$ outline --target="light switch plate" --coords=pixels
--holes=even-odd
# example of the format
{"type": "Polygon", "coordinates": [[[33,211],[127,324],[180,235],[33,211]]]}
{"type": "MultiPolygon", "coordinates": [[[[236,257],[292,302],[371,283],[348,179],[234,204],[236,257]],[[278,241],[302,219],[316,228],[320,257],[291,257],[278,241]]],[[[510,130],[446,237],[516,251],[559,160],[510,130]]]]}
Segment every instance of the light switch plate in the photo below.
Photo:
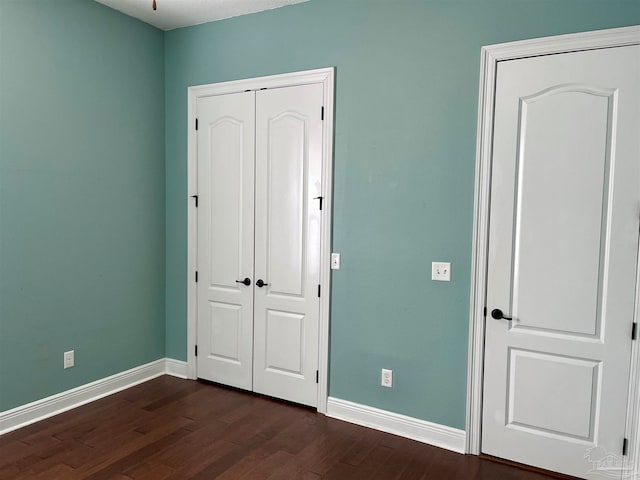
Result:
{"type": "Polygon", "coordinates": [[[432,262],[432,280],[439,281],[450,281],[451,277],[451,264],[448,262],[432,262]]]}
{"type": "Polygon", "coordinates": [[[331,269],[334,270],[338,270],[340,269],[340,265],[341,257],[340,253],[331,253],[331,269]]]}

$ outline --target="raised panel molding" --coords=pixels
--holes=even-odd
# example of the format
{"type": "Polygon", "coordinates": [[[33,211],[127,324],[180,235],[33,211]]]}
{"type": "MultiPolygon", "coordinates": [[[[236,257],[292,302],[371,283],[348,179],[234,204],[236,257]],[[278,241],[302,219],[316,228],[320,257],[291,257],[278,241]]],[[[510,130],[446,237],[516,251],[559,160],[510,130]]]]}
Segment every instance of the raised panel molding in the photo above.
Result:
{"type": "Polygon", "coordinates": [[[269,119],[267,136],[269,146],[268,159],[268,181],[269,197],[267,236],[267,275],[271,283],[270,294],[286,295],[300,298],[304,296],[305,259],[306,240],[303,225],[306,200],[307,157],[304,152],[307,139],[307,125],[306,118],[294,112],[288,111],[269,119]],[[294,228],[286,220],[292,218],[296,219],[294,228]],[[272,268],[275,259],[279,259],[277,268],[272,268]],[[295,190],[291,187],[296,185],[297,180],[301,188],[295,190]],[[296,138],[296,145],[292,147],[292,138],[296,138]],[[302,158],[302,163],[297,160],[302,158]]]}
{"type": "Polygon", "coordinates": [[[598,402],[600,391],[601,362],[592,360],[511,348],[509,352],[509,388],[507,406],[507,426],[545,437],[553,437],[572,442],[582,442],[591,447],[595,446],[595,418],[598,414],[598,402]],[[556,393],[541,400],[534,395],[538,391],[552,391],[556,393]],[[575,401],[570,405],[563,401],[571,393],[575,401]]]}
{"type": "Polygon", "coordinates": [[[465,453],[466,437],[465,431],[392,412],[332,397],[328,397],[326,416],[408,438],[424,443],[459,453],[465,453]]]}
{"type": "Polygon", "coordinates": [[[218,302],[209,301],[209,324],[210,338],[208,343],[211,347],[211,351],[202,353],[219,360],[241,365],[240,353],[241,345],[242,313],[240,305],[229,304],[218,302]]]}
{"type": "Polygon", "coordinates": [[[513,282],[511,312],[516,320],[513,324],[514,330],[527,330],[528,334],[557,335],[596,339],[601,337],[603,291],[608,235],[606,228],[610,201],[611,155],[609,145],[614,145],[613,127],[617,103],[615,91],[578,84],[561,84],[520,99],[520,121],[517,127],[518,149],[516,164],[516,188],[512,242],[514,254],[511,277],[513,282]],[[540,228],[539,218],[553,218],[553,213],[565,210],[582,210],[584,214],[555,220],[552,228],[540,228]],[[537,272],[549,269],[561,269],[568,274],[546,285],[540,285],[536,278],[537,272]],[[543,304],[523,293],[534,289],[547,301],[543,304]],[[582,183],[573,182],[576,171],[581,171],[582,183]],[[561,301],[565,309],[551,308],[561,301]],[[547,118],[554,118],[553,124],[548,123],[547,118]],[[579,124],[574,118],[584,119],[579,124]],[[565,187],[573,183],[571,190],[565,187]]]}
{"type": "Polygon", "coordinates": [[[239,290],[239,284],[233,282],[234,277],[242,271],[242,252],[237,246],[243,244],[242,214],[243,196],[243,162],[238,160],[243,158],[243,152],[244,122],[229,116],[225,116],[209,125],[211,143],[209,147],[211,157],[216,159],[211,162],[209,183],[213,187],[211,191],[211,208],[207,226],[210,230],[223,218],[232,218],[235,223],[234,228],[228,228],[226,236],[217,236],[213,242],[208,246],[210,263],[209,270],[211,277],[210,286],[220,288],[239,290]],[[233,197],[234,190],[232,186],[235,182],[238,186],[238,197],[233,197]],[[224,155],[220,152],[227,150],[234,153],[224,155]],[[226,172],[223,176],[220,171],[226,172]]]}
{"type": "Polygon", "coordinates": [[[267,310],[266,324],[267,330],[266,334],[267,338],[265,348],[266,359],[265,364],[267,369],[273,371],[277,371],[301,378],[304,378],[304,355],[301,349],[304,342],[305,316],[301,314],[295,313],[272,310],[267,310]],[[270,348],[274,345],[279,345],[278,339],[286,339],[292,350],[286,351],[270,348]],[[294,348],[297,344],[298,348],[294,348]]]}

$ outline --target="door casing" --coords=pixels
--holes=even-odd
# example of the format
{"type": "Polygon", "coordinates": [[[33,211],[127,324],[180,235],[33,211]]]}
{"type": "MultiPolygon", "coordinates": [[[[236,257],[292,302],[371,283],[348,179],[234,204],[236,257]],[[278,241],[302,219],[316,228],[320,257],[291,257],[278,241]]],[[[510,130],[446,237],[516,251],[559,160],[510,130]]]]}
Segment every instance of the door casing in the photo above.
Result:
{"type": "Polygon", "coordinates": [[[334,67],[320,69],[188,87],[188,119],[187,123],[188,139],[188,194],[186,199],[188,215],[188,259],[187,294],[187,378],[197,379],[195,348],[196,344],[196,333],[197,291],[195,279],[197,252],[197,212],[193,196],[197,194],[197,137],[195,127],[197,98],[222,95],[266,88],[278,88],[319,83],[323,85],[324,115],[322,166],[323,200],[323,213],[321,223],[320,281],[322,292],[320,299],[318,364],[319,368],[317,412],[326,413],[328,388],[329,311],[330,307],[330,273],[332,194],[333,140],[334,100],[334,67]]]}
{"type": "MultiPolygon", "coordinates": [[[[535,56],[640,44],[640,26],[620,28],[564,35],[486,46],[482,48],[481,55],[475,183],[470,300],[470,318],[467,395],[466,438],[466,453],[481,454],[482,398],[485,326],[484,310],[485,306],[488,253],[489,213],[494,105],[498,62],[535,56]]],[[[625,435],[630,441],[629,455],[624,458],[624,469],[632,469],[635,474],[640,473],[640,367],[640,353],[637,340],[632,344],[632,354],[626,430],[625,435]]],[[[636,291],[636,312],[634,321],[639,322],[638,293],[636,291]]]]}

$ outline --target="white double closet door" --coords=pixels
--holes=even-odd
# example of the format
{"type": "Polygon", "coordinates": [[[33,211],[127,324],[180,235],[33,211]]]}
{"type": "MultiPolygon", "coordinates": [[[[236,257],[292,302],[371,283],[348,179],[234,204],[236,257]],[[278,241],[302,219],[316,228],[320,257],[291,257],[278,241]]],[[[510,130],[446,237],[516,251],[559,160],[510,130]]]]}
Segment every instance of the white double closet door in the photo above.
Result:
{"type": "Polygon", "coordinates": [[[198,209],[197,236],[197,377],[311,406],[317,406],[317,391],[321,200],[322,122],[323,88],[321,84],[304,85],[199,98],[197,104],[198,209]]]}

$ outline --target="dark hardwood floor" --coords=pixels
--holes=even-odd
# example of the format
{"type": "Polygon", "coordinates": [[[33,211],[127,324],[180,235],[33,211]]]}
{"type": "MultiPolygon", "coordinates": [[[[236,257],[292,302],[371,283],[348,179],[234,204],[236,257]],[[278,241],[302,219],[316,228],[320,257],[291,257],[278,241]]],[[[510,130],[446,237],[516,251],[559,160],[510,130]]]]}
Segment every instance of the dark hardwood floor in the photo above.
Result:
{"type": "Polygon", "coordinates": [[[213,385],[163,376],[119,393],[7,434],[0,437],[0,480],[106,479],[114,480],[300,479],[304,480],[327,479],[407,479],[543,480],[551,477],[472,456],[461,455],[403,438],[328,418],[309,409],[213,385]]]}

